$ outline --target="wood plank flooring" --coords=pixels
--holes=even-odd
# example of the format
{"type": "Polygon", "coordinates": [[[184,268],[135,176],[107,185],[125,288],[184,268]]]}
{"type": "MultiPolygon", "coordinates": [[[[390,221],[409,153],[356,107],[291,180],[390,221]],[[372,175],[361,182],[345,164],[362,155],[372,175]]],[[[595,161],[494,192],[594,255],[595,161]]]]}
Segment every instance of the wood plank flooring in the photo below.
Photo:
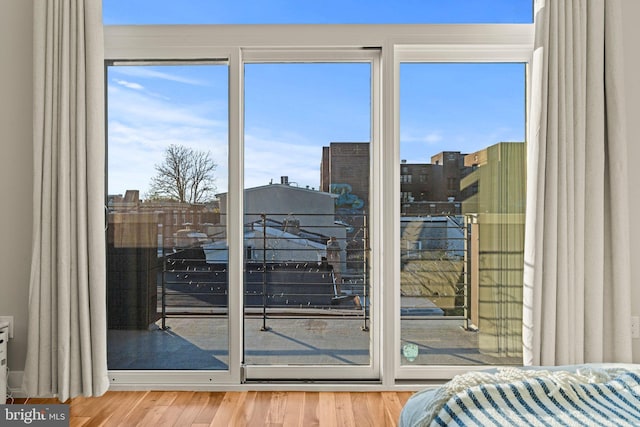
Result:
{"type": "MultiPolygon", "coordinates": [[[[321,426],[332,427],[397,426],[400,411],[413,392],[292,392],[260,391],[226,392],[158,391],[111,391],[98,398],[78,397],[70,400],[70,426],[145,426],[162,427],[247,426],[268,427],[321,426]]],[[[58,403],[56,399],[29,399],[26,403],[35,404],[58,403]]],[[[25,403],[24,399],[16,399],[16,404],[25,403]]]]}

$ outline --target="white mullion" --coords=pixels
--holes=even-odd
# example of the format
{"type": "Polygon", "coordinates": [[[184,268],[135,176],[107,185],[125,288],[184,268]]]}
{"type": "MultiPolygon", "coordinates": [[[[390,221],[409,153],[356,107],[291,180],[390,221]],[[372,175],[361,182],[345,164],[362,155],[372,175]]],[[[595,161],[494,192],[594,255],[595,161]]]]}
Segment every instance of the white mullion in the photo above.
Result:
{"type": "Polygon", "coordinates": [[[309,47],[304,49],[298,48],[289,49],[279,48],[259,48],[243,49],[243,59],[244,63],[321,63],[341,63],[372,62],[373,49],[351,48],[334,49],[318,48],[309,47]]]}
{"type": "Polygon", "coordinates": [[[244,184],[244,98],[243,94],[244,78],[244,70],[242,60],[242,53],[240,49],[235,49],[230,53],[229,64],[229,152],[227,214],[227,241],[229,253],[228,274],[229,345],[229,365],[231,377],[234,383],[241,383],[241,363],[243,359],[243,346],[244,326],[243,317],[244,313],[243,296],[244,279],[243,274],[243,252],[244,184]]]}
{"type": "Polygon", "coordinates": [[[399,147],[399,64],[396,60],[394,44],[390,41],[384,46],[382,59],[383,63],[383,138],[382,192],[384,200],[382,214],[384,220],[382,250],[385,261],[383,265],[383,287],[381,295],[386,304],[382,308],[382,336],[384,353],[382,357],[383,375],[383,385],[390,386],[394,384],[399,364],[400,322],[400,282],[399,229],[398,225],[400,215],[398,202],[400,188],[398,179],[400,158],[399,147]]]}
{"type": "Polygon", "coordinates": [[[384,200],[382,187],[384,183],[384,166],[382,162],[384,158],[383,133],[383,109],[382,97],[384,92],[382,86],[383,82],[382,55],[380,51],[373,59],[371,63],[371,124],[370,149],[371,153],[370,184],[369,229],[368,243],[370,251],[369,281],[371,285],[369,326],[370,330],[370,352],[373,369],[373,375],[382,380],[382,364],[384,348],[381,327],[383,278],[383,254],[382,250],[384,219],[382,208],[384,204],[384,200]]]}

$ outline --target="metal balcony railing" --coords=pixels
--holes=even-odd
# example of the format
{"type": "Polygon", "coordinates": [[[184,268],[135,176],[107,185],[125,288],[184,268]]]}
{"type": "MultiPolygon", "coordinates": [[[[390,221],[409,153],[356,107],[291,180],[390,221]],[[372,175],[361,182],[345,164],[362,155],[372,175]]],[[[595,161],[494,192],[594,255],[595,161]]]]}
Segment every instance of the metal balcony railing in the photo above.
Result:
{"type": "MultiPolygon", "coordinates": [[[[298,317],[337,316],[363,321],[362,329],[368,329],[370,288],[368,269],[366,217],[361,214],[345,220],[344,214],[339,221],[332,216],[313,214],[246,214],[245,219],[244,252],[244,278],[243,289],[245,316],[262,316],[264,329],[268,329],[266,322],[269,317],[298,317]]],[[[160,279],[160,305],[162,328],[166,327],[165,320],[170,317],[211,316],[228,315],[228,253],[225,233],[210,236],[198,230],[187,228],[166,239],[162,253],[163,269],[160,279]]]]}
{"type": "MultiPolygon", "coordinates": [[[[227,316],[229,286],[241,286],[246,316],[262,316],[264,327],[269,317],[300,317],[339,316],[363,321],[363,329],[368,327],[371,290],[369,267],[369,233],[366,214],[345,212],[327,214],[251,213],[244,216],[244,278],[242,284],[228,284],[228,256],[225,214],[219,215],[216,223],[200,222],[177,224],[174,215],[149,213],[128,213],[110,217],[113,223],[109,230],[109,291],[110,325],[114,328],[145,327],[161,318],[163,328],[168,317],[227,316]],[[136,317],[129,314],[132,310],[144,314],[136,317]]],[[[521,286],[522,250],[519,245],[522,223],[518,217],[495,214],[486,220],[474,215],[402,216],[400,226],[400,282],[402,319],[461,319],[475,327],[493,304],[514,304],[519,302],[518,290],[521,286]]]]}

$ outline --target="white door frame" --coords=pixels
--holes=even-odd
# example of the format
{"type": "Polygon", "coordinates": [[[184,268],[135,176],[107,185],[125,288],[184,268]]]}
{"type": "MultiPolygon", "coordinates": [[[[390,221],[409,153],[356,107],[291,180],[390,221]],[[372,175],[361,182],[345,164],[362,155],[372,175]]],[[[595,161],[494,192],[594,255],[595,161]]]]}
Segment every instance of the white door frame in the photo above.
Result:
{"type": "MultiPolygon", "coordinates": [[[[529,65],[532,55],[532,44],[524,42],[520,44],[507,45],[501,44],[487,44],[477,45],[472,43],[449,46],[418,44],[396,44],[392,61],[394,69],[393,74],[393,94],[385,94],[391,98],[395,106],[399,105],[400,63],[521,63],[525,65],[525,75],[529,75],[529,65]]],[[[394,236],[390,239],[396,244],[393,250],[393,271],[395,280],[394,295],[385,294],[385,298],[394,298],[393,308],[394,364],[394,380],[412,380],[416,378],[427,378],[437,380],[445,380],[469,371],[486,369],[487,365],[403,365],[401,354],[401,329],[400,284],[400,202],[400,187],[398,183],[393,190],[394,198],[393,229],[387,231],[394,236]]],[[[400,132],[399,115],[394,115],[393,120],[393,139],[395,148],[393,162],[389,167],[394,169],[393,176],[400,177],[400,132]]],[[[529,80],[525,78],[526,104],[522,107],[525,114],[529,111],[528,105],[530,89],[529,80]]],[[[532,32],[529,40],[533,40],[532,32]]],[[[391,225],[388,221],[385,226],[391,225]]],[[[398,111],[398,107],[393,110],[398,111]]]]}
{"type": "MultiPolygon", "coordinates": [[[[371,158],[370,179],[369,238],[374,239],[381,235],[381,221],[379,210],[371,207],[379,205],[380,170],[378,165],[381,154],[380,133],[381,135],[380,105],[381,65],[379,49],[356,49],[346,48],[340,49],[318,48],[307,49],[285,48],[255,48],[251,49],[242,49],[242,64],[279,63],[369,63],[371,72],[371,101],[370,154],[371,158]]],[[[244,377],[248,380],[299,380],[318,381],[339,379],[344,381],[367,380],[380,380],[380,349],[379,328],[380,298],[378,298],[380,277],[377,267],[381,262],[380,251],[373,249],[381,247],[376,242],[372,242],[371,260],[369,276],[371,293],[370,318],[369,341],[370,364],[364,365],[246,365],[244,377]]]]}

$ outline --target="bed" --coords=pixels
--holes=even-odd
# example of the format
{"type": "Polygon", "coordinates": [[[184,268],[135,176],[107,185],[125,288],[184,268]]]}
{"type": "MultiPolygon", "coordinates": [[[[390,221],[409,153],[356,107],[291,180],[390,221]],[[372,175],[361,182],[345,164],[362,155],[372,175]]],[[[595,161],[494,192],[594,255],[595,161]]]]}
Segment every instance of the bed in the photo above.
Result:
{"type": "Polygon", "coordinates": [[[572,426],[640,426],[640,364],[588,364],[582,365],[534,368],[501,368],[472,372],[457,376],[442,386],[421,391],[415,394],[407,401],[400,415],[399,426],[406,427],[457,425],[464,426],[482,426],[497,425],[519,426],[523,425],[546,426],[568,425],[572,426]]]}

